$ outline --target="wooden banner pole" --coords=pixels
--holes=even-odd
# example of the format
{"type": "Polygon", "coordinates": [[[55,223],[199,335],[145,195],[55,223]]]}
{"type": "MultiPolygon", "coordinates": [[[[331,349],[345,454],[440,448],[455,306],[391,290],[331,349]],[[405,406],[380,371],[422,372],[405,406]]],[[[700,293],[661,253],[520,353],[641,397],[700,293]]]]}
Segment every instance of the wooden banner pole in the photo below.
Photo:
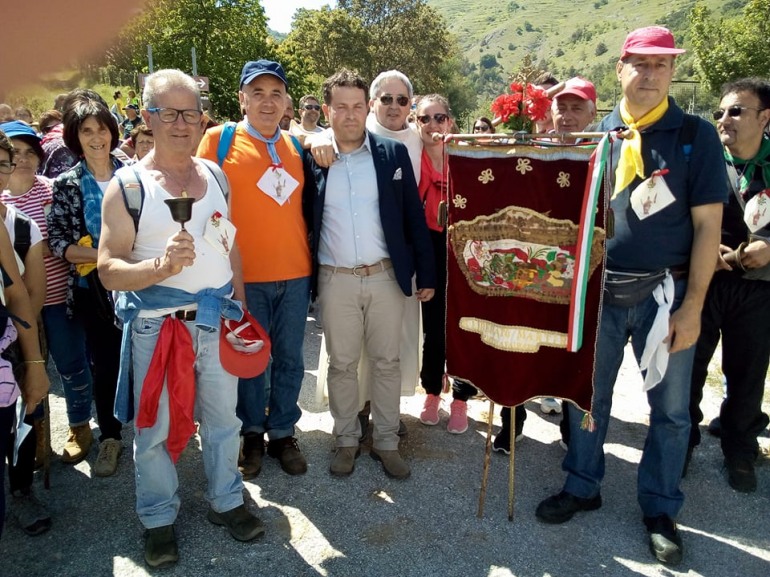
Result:
{"type": "Polygon", "coordinates": [[[482,518],[483,516],[487,485],[491,454],[492,442],[492,430],[494,414],[494,403],[490,398],[489,407],[487,434],[483,467],[482,480],[477,517],[482,518]]]}

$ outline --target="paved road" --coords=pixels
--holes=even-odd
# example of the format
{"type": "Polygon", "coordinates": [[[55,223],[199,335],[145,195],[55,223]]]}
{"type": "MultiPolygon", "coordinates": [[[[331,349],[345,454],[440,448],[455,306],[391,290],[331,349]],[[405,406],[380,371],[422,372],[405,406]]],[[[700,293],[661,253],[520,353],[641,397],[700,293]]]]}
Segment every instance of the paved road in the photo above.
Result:
{"type": "MultiPolygon", "coordinates": [[[[656,576],[663,575],[764,577],[770,574],[770,465],[758,467],[759,490],[751,496],[731,491],[721,470],[721,455],[717,440],[705,434],[682,488],[688,497],[680,518],[686,549],[684,563],[675,571],[663,568],[651,557],[635,496],[636,466],[645,437],[646,405],[635,370],[627,358],[615,398],[607,451],[607,475],[603,491],[604,507],[557,527],[536,522],[533,511],[540,500],[559,489],[564,478],[559,466],[564,453],[558,443],[558,418],[541,415],[536,404],[530,404],[524,440],[516,445],[516,494],[514,522],[507,521],[507,459],[493,453],[484,518],[476,518],[483,460],[488,403],[474,400],[470,404],[471,427],[464,436],[445,433],[446,413],[438,427],[425,427],[417,421],[423,396],[402,399],[402,409],[409,431],[401,446],[413,469],[412,478],[404,482],[389,480],[365,449],[352,476],[342,480],[329,476],[332,422],[326,406],[316,400],[315,382],[320,334],[309,320],[306,332],[306,376],[300,401],[304,412],[297,437],[310,462],[308,474],[295,479],[284,474],[275,460],[268,459],[256,483],[246,482],[248,505],[259,509],[268,531],[261,541],[240,544],[206,521],[205,484],[197,439],[192,441],[178,464],[182,507],[177,523],[181,560],[175,568],[150,573],[144,565],[142,529],[134,513],[134,481],[129,449],[122,457],[117,476],[107,479],[90,477],[96,449],[85,462],[73,467],[53,462],[51,491],[38,490],[52,511],[54,526],[47,534],[29,539],[10,518],[0,543],[1,577],[143,575],[286,577],[315,576],[363,577],[656,576]]],[[[63,398],[52,395],[53,449],[60,453],[66,433],[63,398]]],[[[708,389],[704,406],[707,420],[718,413],[719,387],[715,384],[708,389]]]]}

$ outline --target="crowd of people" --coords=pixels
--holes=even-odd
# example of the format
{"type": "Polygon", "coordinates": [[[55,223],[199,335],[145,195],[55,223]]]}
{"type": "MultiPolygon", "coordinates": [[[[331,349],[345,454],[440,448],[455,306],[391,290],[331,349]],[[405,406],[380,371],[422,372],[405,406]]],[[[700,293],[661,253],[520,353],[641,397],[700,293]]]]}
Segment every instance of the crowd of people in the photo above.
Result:
{"type": "MultiPolygon", "coordinates": [[[[32,127],[31,117],[0,104],[0,215],[0,262],[3,274],[0,447],[9,470],[11,509],[29,536],[47,532],[53,521],[31,486],[46,449],[41,403],[50,387],[44,366],[48,357],[61,377],[70,431],[60,460],[78,464],[95,443],[90,421],[93,402],[100,436],[93,475],[113,476],[123,453],[122,428],[133,421],[137,516],[146,530],[144,558],[152,568],[174,564],[179,557],[174,525],[180,506],[175,463],[198,425],[206,478],[207,518],[243,542],[259,537],[266,528],[243,503],[243,481],[258,477],[267,454],[289,475],[303,475],[309,467],[296,435],[303,374],[303,338],[308,306],[315,299],[326,341],[319,370],[328,390],[335,450],[328,469],[336,477],[352,475],[372,418],[371,455],[391,479],[408,479],[412,468],[399,451],[399,437],[407,432],[399,412],[400,396],[421,384],[426,393],[420,422],[438,426],[447,379],[445,365],[448,170],[444,136],[456,130],[449,100],[438,93],[415,97],[410,79],[398,70],[384,71],[370,83],[346,68],[325,79],[320,96],[302,96],[296,121],[283,65],[259,59],[244,64],[238,90],[243,119],[210,128],[194,80],[177,70],[161,70],[147,77],[141,101],[132,90],[127,105],[116,91],[112,108],[93,90],[75,89],[32,127]],[[25,404],[27,428],[13,422],[18,396],[25,404]],[[12,438],[28,429],[15,462],[12,438]]],[[[710,360],[721,337],[726,390],[718,423],[729,486],[744,493],[756,490],[757,437],[769,424],[761,406],[769,358],[770,218],[765,209],[770,178],[770,83],[746,78],[724,86],[713,124],[684,113],[668,94],[679,49],[668,29],[648,26],[627,35],[616,68],[623,98],[615,109],[596,126],[596,89],[587,78],[558,81],[546,73],[535,84],[554,91],[550,114],[536,126],[542,138],[590,130],[616,135],[608,167],[614,232],[606,241],[607,271],[596,355],[591,427],[583,427],[583,412],[572,404],[543,398],[543,412],[562,412],[564,490],[540,503],[535,514],[544,523],[561,523],[602,506],[603,450],[615,381],[628,340],[643,369],[651,417],[639,468],[638,497],[652,553],[661,563],[679,564],[684,548],[675,520],[685,499],[679,487],[699,440],[700,402],[710,360]],[[642,209],[638,198],[652,189],[656,199],[642,209]]],[[[452,378],[447,432],[460,435],[468,429],[467,401],[478,392],[472,383],[452,378]]],[[[526,410],[504,408],[494,450],[506,453],[522,434],[526,410]]],[[[473,121],[473,134],[494,138],[496,121],[483,116],[473,121]]]]}

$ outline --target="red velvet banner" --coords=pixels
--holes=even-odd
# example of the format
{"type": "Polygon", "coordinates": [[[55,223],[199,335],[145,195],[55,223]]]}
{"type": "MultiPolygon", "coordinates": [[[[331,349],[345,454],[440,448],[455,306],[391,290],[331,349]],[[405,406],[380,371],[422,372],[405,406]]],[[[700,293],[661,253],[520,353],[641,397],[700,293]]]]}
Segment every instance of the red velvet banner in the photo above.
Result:
{"type": "MultiPolygon", "coordinates": [[[[597,210],[585,304],[583,344],[577,352],[567,352],[566,347],[577,236],[593,147],[579,146],[543,147],[539,146],[485,147],[448,144],[449,177],[448,218],[449,233],[447,295],[447,366],[449,375],[471,382],[499,405],[514,406],[536,397],[548,396],[569,399],[585,410],[590,410],[604,258],[604,210],[597,210]]],[[[598,207],[604,207],[604,194],[599,195],[598,207]]]]}

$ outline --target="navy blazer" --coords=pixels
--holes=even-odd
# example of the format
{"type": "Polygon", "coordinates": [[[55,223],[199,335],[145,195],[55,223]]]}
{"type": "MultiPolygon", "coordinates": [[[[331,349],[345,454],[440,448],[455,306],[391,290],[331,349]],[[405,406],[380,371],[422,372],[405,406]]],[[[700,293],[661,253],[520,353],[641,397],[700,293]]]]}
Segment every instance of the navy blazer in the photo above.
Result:
{"type": "MultiPolygon", "coordinates": [[[[397,281],[405,296],[412,296],[412,277],[416,271],[417,289],[436,287],[436,276],[432,246],[411,163],[406,147],[400,142],[367,132],[376,173],[379,197],[379,210],[386,243],[397,281]],[[393,179],[399,169],[402,178],[393,179]]],[[[305,194],[303,200],[306,220],[309,230],[313,270],[311,289],[317,295],[318,251],[324,206],[328,169],[319,167],[308,153],[305,157],[305,194]]]]}

